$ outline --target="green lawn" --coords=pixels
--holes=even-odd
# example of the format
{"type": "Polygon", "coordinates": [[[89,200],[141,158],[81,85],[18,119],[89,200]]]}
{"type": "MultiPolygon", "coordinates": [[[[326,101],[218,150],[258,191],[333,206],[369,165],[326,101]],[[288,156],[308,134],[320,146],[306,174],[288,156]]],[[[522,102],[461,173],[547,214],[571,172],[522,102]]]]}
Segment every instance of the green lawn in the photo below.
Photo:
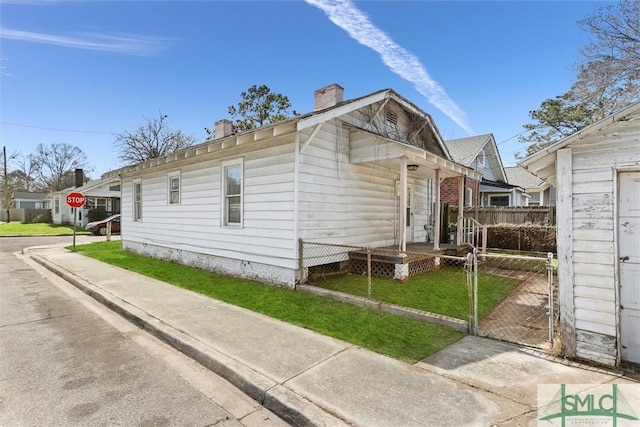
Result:
{"type": "MultiPolygon", "coordinates": [[[[73,234],[73,226],[67,225],[60,225],[41,223],[23,224],[19,222],[12,222],[8,223],[0,223],[0,236],[30,236],[41,235],[45,236],[68,235],[73,234]]],[[[76,234],[90,234],[83,228],[77,227],[76,234]]]]}
{"type": "MultiPolygon", "coordinates": [[[[469,296],[466,279],[466,274],[461,267],[443,267],[443,268],[412,277],[404,283],[377,277],[372,277],[372,299],[439,314],[465,320],[469,320],[469,296]]],[[[480,318],[487,314],[519,284],[519,280],[479,273],[478,280],[478,313],[480,318]]],[[[326,280],[319,280],[311,283],[315,286],[359,296],[366,297],[368,287],[366,275],[350,275],[334,277],[326,280]]]]}
{"type": "Polygon", "coordinates": [[[462,338],[464,334],[454,330],[373,310],[362,308],[316,296],[220,275],[164,261],[133,254],[122,250],[120,240],[76,246],[76,251],[92,258],[155,278],[239,306],[349,342],[398,359],[413,363],[432,354],[462,338]]]}

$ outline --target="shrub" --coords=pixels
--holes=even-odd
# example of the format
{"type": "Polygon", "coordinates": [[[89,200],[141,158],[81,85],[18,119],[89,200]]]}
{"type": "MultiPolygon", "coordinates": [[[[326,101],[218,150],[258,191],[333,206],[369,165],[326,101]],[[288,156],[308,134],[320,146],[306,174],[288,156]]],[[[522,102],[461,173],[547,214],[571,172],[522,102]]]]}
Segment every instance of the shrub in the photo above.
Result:
{"type": "Polygon", "coordinates": [[[498,224],[496,225],[489,225],[487,229],[487,244],[489,248],[509,249],[513,250],[537,252],[550,252],[557,253],[556,236],[556,228],[553,226],[546,226],[535,224],[498,224]]]}
{"type": "Polygon", "coordinates": [[[109,216],[109,215],[105,208],[100,207],[98,208],[90,209],[88,212],[88,216],[89,222],[98,221],[105,219],[109,216]]]}

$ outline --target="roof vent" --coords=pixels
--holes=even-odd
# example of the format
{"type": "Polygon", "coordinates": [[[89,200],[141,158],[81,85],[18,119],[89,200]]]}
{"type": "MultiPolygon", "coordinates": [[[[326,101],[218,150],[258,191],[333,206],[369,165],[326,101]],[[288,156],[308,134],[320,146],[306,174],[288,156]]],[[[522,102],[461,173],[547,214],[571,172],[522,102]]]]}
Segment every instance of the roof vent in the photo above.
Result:
{"type": "Polygon", "coordinates": [[[395,126],[396,125],[398,124],[398,115],[395,113],[391,111],[387,111],[386,114],[386,122],[395,126]]]}

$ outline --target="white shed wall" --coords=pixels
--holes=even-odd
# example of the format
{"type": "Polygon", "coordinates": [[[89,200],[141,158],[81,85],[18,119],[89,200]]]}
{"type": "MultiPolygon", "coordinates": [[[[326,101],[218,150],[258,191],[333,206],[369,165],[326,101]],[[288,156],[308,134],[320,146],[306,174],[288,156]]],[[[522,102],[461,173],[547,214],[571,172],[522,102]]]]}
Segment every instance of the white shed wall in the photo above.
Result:
{"type": "MultiPolygon", "coordinates": [[[[640,165],[640,153],[637,136],[640,131],[640,124],[636,123],[620,125],[625,129],[604,137],[599,133],[589,135],[570,148],[572,168],[571,179],[563,180],[558,174],[558,185],[562,186],[569,182],[569,193],[571,197],[570,212],[563,222],[560,210],[568,208],[558,201],[558,235],[570,235],[571,254],[567,261],[572,263],[572,275],[564,279],[560,274],[560,301],[567,311],[573,305],[575,344],[575,355],[581,358],[588,359],[611,365],[615,364],[617,356],[618,303],[617,284],[617,241],[615,224],[616,212],[616,170],[640,165]],[[572,298],[572,305],[563,300],[562,287],[572,286],[573,294],[565,293],[564,298],[572,298]]],[[[558,156],[558,169],[562,169],[562,156],[558,156]]],[[[564,317],[570,319],[572,314],[564,312],[564,317]]],[[[559,268],[564,269],[561,261],[559,268]]]]}

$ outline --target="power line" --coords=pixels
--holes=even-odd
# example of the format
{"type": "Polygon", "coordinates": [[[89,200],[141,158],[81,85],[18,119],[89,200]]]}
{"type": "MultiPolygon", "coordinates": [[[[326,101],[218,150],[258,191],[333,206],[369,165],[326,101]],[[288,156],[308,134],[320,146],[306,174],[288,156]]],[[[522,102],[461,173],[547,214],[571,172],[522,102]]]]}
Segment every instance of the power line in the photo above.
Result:
{"type": "Polygon", "coordinates": [[[500,145],[513,139],[525,133],[529,132],[529,130],[525,130],[521,132],[496,144],[496,145],[500,145]]]}
{"type": "Polygon", "coordinates": [[[4,121],[0,121],[3,125],[7,125],[28,128],[47,130],[53,131],[75,133],[94,134],[113,135],[117,135],[113,132],[95,131],[64,129],[38,126],[22,124],[4,121]]]}

